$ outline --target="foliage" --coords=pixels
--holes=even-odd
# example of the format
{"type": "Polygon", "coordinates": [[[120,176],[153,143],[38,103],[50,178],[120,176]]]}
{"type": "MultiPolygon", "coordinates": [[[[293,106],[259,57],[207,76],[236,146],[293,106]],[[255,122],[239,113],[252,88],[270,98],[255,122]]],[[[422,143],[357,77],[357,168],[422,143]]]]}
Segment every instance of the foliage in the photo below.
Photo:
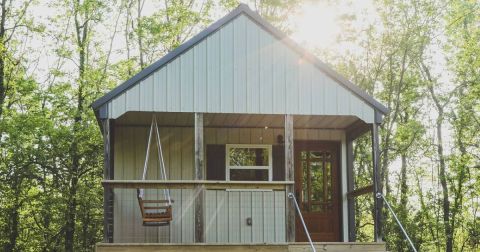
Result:
{"type": "MultiPolygon", "coordinates": [[[[12,1],[0,0],[0,135],[0,245],[4,251],[91,251],[95,243],[103,238],[102,140],[96,119],[89,106],[98,97],[178,46],[221,15],[238,6],[238,0],[175,0],[159,1],[131,0],[53,0],[49,2],[26,0],[12,1]]],[[[474,0],[435,1],[431,0],[375,0],[376,18],[359,26],[353,24],[369,15],[349,8],[339,19],[344,29],[338,40],[338,48],[315,52],[329,64],[389,107],[391,111],[381,126],[381,155],[380,166],[383,190],[420,251],[477,251],[480,247],[480,144],[480,70],[480,3],[474,0]]],[[[303,1],[248,0],[249,5],[283,31],[292,32],[288,19],[303,1]]],[[[368,134],[354,141],[355,188],[371,185],[372,171],[371,140],[368,134]]],[[[356,199],[357,241],[373,241],[373,198],[368,195],[356,199]]],[[[390,251],[409,251],[408,245],[389,212],[384,212],[386,218],[383,228],[384,237],[390,251]]],[[[332,3],[348,3],[352,0],[330,1],[332,3]]]]}

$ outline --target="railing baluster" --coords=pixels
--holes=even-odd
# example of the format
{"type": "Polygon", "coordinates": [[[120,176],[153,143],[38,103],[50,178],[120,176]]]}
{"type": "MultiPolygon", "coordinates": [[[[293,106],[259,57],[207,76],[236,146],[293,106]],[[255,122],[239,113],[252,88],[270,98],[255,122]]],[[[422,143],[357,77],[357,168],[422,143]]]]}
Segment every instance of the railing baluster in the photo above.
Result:
{"type": "Polygon", "coordinates": [[[299,214],[301,222],[302,222],[303,227],[305,231],[310,244],[313,252],[316,252],[316,250],[312,241],[309,233],[305,223],[299,207],[297,202],[296,198],[292,192],[288,193],[288,198],[292,199],[293,200],[298,214],[299,214]]]}

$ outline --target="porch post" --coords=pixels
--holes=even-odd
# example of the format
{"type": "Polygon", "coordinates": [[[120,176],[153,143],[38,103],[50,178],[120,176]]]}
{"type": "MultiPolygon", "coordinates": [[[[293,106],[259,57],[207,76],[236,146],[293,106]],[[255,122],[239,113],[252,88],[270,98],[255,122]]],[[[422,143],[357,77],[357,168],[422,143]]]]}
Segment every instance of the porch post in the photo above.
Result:
{"type": "MultiPolygon", "coordinates": [[[[194,118],[195,126],[194,130],[195,140],[194,146],[195,152],[195,165],[194,180],[205,180],[204,167],[204,153],[203,130],[203,113],[195,113],[194,118]]],[[[204,186],[198,185],[195,188],[195,194],[197,195],[195,198],[195,243],[201,243],[205,242],[204,225],[204,219],[205,207],[204,203],[205,199],[205,191],[204,186]]]]}
{"type": "MultiPolygon", "coordinates": [[[[102,120],[103,131],[104,153],[104,179],[109,180],[114,180],[114,120],[110,119],[102,120]]],[[[103,206],[104,204],[104,242],[113,243],[113,236],[114,226],[113,228],[114,198],[113,189],[109,187],[107,188],[104,187],[103,206]]]]}
{"type": "Polygon", "coordinates": [[[378,192],[382,193],[382,187],[380,175],[379,170],[379,137],[378,128],[379,124],[373,122],[371,131],[372,135],[372,149],[373,171],[373,180],[374,190],[373,194],[374,198],[374,238],[375,242],[379,242],[383,241],[382,232],[382,206],[383,204],[382,199],[377,198],[376,195],[378,192]]]}
{"type": "MultiPolygon", "coordinates": [[[[353,172],[354,166],[353,140],[348,133],[346,138],[347,169],[347,192],[352,192],[354,189],[354,176],[353,172]]],[[[356,241],[355,210],[355,198],[351,197],[352,198],[348,198],[348,241],[352,242],[356,241]]]]}
{"type": "MultiPolygon", "coordinates": [[[[286,181],[294,181],[294,140],[293,115],[288,115],[288,113],[285,117],[285,135],[284,139],[285,143],[285,177],[286,181]]],[[[287,185],[286,188],[286,239],[287,242],[295,242],[295,207],[293,199],[288,198],[288,193],[295,193],[295,189],[294,185],[287,185]]]]}

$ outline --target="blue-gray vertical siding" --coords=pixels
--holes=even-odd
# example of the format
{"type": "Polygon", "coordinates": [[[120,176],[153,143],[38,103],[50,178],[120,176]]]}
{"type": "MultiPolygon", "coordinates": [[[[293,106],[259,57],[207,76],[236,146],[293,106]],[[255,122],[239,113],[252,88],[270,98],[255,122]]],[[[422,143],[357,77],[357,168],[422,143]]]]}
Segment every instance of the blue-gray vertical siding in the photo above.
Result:
{"type": "MultiPolygon", "coordinates": [[[[207,190],[206,195],[206,241],[210,243],[235,242],[241,243],[276,242],[285,242],[285,193],[281,191],[241,191],[207,190]],[[252,226],[248,226],[246,222],[247,217],[252,218],[252,226]]],[[[173,205],[173,220],[169,226],[157,227],[143,227],[135,189],[114,189],[114,241],[121,243],[135,242],[192,243],[194,239],[194,200],[195,194],[192,189],[181,189],[171,190],[172,197],[175,201],[173,205]]],[[[124,127],[120,126],[115,129],[115,148],[114,152],[115,172],[115,179],[140,179],[142,174],[148,134],[148,127],[124,127]]],[[[193,128],[184,128],[160,128],[161,140],[169,179],[193,179],[194,156],[193,145],[193,128]]],[[[236,144],[240,143],[263,144],[275,144],[278,135],[283,135],[283,129],[243,128],[205,128],[205,144],[236,144]]],[[[328,140],[341,140],[344,135],[344,131],[334,130],[323,130],[303,129],[294,131],[295,139],[328,140]]],[[[151,158],[147,175],[147,179],[160,179],[156,158],[151,158]]],[[[163,190],[146,189],[146,197],[154,199],[163,197],[163,190]]]]}
{"type": "Polygon", "coordinates": [[[129,111],[230,113],[275,114],[353,115],[368,123],[374,122],[374,110],[371,106],[328,76],[286,45],[244,15],[240,15],[235,19],[131,88],[125,91],[104,105],[107,109],[109,118],[116,118],[129,111]]]}

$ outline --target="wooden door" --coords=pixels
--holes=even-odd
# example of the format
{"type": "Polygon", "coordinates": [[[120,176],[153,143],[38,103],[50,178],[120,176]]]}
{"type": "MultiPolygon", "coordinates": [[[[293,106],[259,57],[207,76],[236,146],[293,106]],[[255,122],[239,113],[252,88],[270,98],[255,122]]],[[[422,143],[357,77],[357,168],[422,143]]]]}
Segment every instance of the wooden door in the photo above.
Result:
{"type": "MultiPolygon", "coordinates": [[[[313,241],[340,241],[340,219],[338,173],[339,167],[339,154],[340,146],[338,142],[313,141],[296,141],[294,146],[295,154],[295,190],[298,203],[309,232],[313,241]]],[[[296,242],[304,242],[308,241],[302,223],[297,214],[296,217],[296,242]]]]}

